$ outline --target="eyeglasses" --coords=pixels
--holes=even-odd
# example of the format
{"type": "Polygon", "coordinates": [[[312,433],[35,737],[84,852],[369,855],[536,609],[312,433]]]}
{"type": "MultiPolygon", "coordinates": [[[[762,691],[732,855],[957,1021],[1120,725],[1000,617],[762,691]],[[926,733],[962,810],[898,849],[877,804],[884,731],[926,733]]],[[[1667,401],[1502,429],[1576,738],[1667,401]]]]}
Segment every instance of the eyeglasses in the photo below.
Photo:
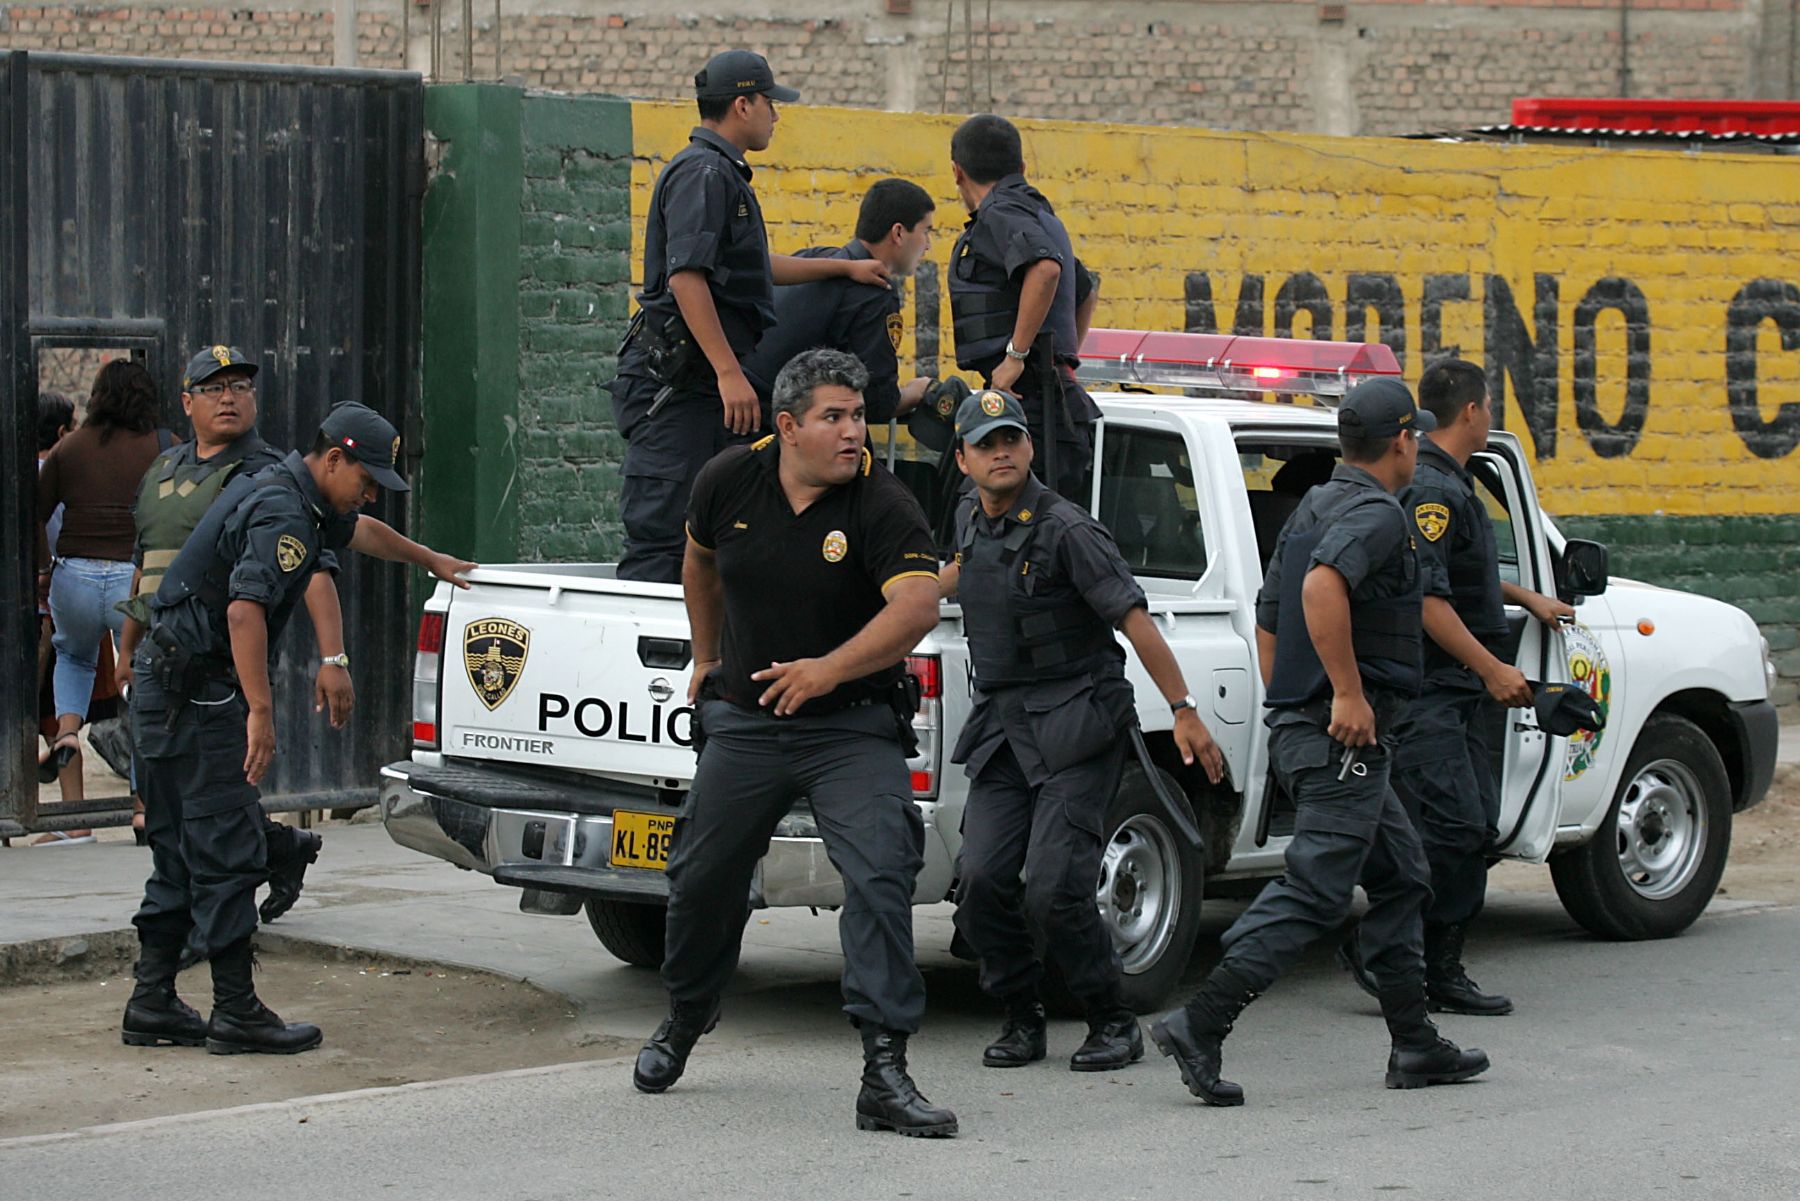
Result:
{"type": "Polygon", "coordinates": [[[211,399],[221,396],[227,389],[237,395],[250,395],[254,390],[253,382],[247,379],[239,379],[224,383],[201,384],[189,388],[190,394],[211,399]]]}

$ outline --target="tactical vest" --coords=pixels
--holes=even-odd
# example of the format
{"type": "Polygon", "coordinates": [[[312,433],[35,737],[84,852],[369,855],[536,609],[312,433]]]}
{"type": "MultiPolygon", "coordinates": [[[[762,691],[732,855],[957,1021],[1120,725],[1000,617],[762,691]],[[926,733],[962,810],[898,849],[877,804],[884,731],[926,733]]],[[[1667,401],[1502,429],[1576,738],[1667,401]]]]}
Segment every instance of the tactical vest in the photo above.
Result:
{"type": "Polygon", "coordinates": [[[959,548],[961,566],[958,591],[976,683],[986,688],[1029,683],[1104,671],[1121,655],[1110,628],[1079,596],[1049,597],[1027,595],[1023,585],[1032,564],[1031,550],[1045,518],[1065,501],[1046,491],[1036,521],[1011,524],[1004,539],[979,537],[974,517],[969,520],[959,548]]]}
{"type": "MultiPolygon", "coordinates": [[[[1329,528],[1356,507],[1374,499],[1349,488],[1309,514],[1303,505],[1284,541],[1280,560],[1281,586],[1276,634],[1276,652],[1266,703],[1271,708],[1295,708],[1330,696],[1331,686],[1306,624],[1303,603],[1304,578],[1312,566],[1312,553],[1329,528]]],[[[1353,649],[1365,689],[1385,689],[1416,696],[1422,680],[1421,582],[1415,553],[1410,544],[1399,552],[1402,565],[1401,592],[1389,597],[1361,598],[1352,590],[1350,604],[1353,649]]]]}
{"type": "Polygon", "coordinates": [[[236,476],[219,493],[214,504],[202,517],[164,575],[151,603],[156,610],[170,608],[196,595],[214,616],[222,618],[228,604],[230,576],[235,564],[219,557],[216,546],[225,521],[254,493],[264,489],[284,487],[285,483],[276,473],[236,476]]]}
{"type": "Polygon", "coordinates": [[[968,250],[966,241],[951,264],[950,294],[956,358],[959,367],[966,370],[976,369],[977,365],[1002,355],[1015,329],[1020,292],[1000,263],[991,263],[968,250]]]}
{"type": "Polygon", "coordinates": [[[142,574],[136,597],[147,598],[155,594],[164,575],[187,540],[246,457],[264,451],[267,445],[252,434],[204,461],[191,459],[192,447],[180,448],[159,458],[143,478],[134,510],[143,553],[142,574]]]}

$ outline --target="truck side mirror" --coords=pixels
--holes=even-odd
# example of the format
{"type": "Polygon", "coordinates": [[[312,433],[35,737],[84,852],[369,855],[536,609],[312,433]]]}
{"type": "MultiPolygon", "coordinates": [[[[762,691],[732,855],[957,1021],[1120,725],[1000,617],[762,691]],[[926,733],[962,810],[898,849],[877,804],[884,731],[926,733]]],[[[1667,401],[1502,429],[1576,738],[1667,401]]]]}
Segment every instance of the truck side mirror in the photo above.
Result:
{"type": "Polygon", "coordinates": [[[1607,587],[1609,579],[1609,552],[1605,545],[1594,541],[1575,539],[1565,543],[1562,556],[1562,589],[1567,600],[1603,594],[1607,587]]]}

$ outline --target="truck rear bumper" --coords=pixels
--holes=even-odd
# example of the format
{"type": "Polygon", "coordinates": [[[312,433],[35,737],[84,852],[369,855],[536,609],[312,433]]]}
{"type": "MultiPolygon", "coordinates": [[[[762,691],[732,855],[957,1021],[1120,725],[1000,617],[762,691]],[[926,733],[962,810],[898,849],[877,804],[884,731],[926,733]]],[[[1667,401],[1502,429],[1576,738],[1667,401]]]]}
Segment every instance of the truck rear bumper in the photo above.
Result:
{"type": "MultiPolygon", "coordinates": [[[[467,786],[450,790],[435,786],[429,776],[415,781],[412,762],[399,762],[382,768],[380,807],[384,826],[395,843],[493,877],[497,882],[522,887],[647,903],[663,903],[667,897],[666,875],[658,870],[611,867],[613,821],[604,783],[597,783],[591,801],[610,810],[606,813],[561,811],[522,804],[499,806],[469,799],[467,786]]],[[[756,907],[837,906],[845,900],[842,880],[830,862],[822,840],[804,829],[810,825],[810,813],[801,809],[783,821],[752,881],[751,904],[756,907]]],[[[634,794],[616,798],[618,808],[643,810],[645,799],[634,794]]],[[[928,830],[927,846],[942,853],[942,841],[928,830]]],[[[516,793],[521,790],[504,786],[495,790],[516,793]]]]}

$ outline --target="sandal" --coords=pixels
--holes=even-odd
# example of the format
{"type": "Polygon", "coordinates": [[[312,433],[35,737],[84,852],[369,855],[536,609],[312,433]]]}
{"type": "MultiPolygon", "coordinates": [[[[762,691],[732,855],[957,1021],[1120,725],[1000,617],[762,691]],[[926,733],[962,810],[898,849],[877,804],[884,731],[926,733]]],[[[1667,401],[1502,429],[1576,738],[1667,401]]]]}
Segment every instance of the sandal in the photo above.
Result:
{"type": "Polygon", "coordinates": [[[51,759],[58,774],[81,752],[80,740],[78,731],[71,731],[58,736],[54,743],[51,759]]]}
{"type": "Polygon", "coordinates": [[[96,842],[96,836],[91,833],[80,835],[74,835],[60,831],[51,831],[30,844],[35,847],[54,847],[96,842]]]}

